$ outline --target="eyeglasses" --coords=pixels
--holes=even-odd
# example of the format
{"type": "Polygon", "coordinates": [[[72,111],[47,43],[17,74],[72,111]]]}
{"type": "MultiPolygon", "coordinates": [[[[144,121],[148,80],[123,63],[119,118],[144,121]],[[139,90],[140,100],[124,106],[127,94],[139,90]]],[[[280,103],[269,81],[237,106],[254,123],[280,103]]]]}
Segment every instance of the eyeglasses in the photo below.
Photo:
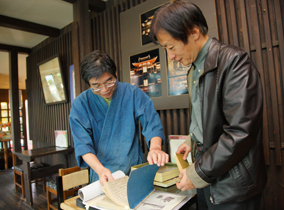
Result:
{"type": "Polygon", "coordinates": [[[103,87],[104,86],[107,88],[109,88],[115,85],[116,81],[117,80],[111,80],[113,81],[108,81],[104,84],[102,84],[96,85],[91,88],[93,92],[94,91],[97,92],[95,91],[100,91],[103,87]]]}

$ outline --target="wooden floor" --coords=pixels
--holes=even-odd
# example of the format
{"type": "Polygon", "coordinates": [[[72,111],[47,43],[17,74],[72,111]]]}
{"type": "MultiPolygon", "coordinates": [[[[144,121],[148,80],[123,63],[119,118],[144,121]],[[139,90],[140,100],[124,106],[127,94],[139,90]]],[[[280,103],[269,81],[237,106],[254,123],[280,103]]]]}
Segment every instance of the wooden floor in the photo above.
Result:
{"type": "Polygon", "coordinates": [[[0,210],[29,210],[33,209],[38,210],[47,210],[46,193],[47,192],[43,191],[42,182],[38,183],[38,185],[36,188],[35,184],[32,184],[33,200],[34,204],[33,207],[32,207],[25,203],[25,199],[22,198],[21,190],[19,188],[18,192],[15,192],[14,181],[13,172],[12,168],[7,170],[0,170],[0,210]]]}

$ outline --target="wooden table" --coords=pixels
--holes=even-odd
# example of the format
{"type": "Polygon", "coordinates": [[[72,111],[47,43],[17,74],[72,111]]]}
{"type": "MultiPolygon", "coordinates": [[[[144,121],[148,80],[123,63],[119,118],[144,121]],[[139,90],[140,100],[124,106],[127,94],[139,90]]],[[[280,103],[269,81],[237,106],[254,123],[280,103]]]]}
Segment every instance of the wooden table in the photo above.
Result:
{"type": "Polygon", "coordinates": [[[8,169],[8,145],[7,143],[12,140],[10,135],[5,135],[2,137],[0,137],[0,142],[3,142],[4,146],[4,157],[5,165],[5,169],[8,169]]]}
{"type": "Polygon", "coordinates": [[[65,148],[63,147],[49,146],[51,147],[38,148],[29,150],[25,150],[20,152],[15,152],[19,159],[23,161],[24,173],[25,187],[26,201],[31,207],[33,204],[31,185],[31,180],[33,180],[37,178],[40,178],[53,175],[57,173],[58,173],[58,169],[63,167],[64,165],[63,164],[59,164],[42,168],[36,169],[31,171],[30,168],[30,162],[34,160],[35,158],[42,157],[50,155],[59,154],[64,154],[65,156],[65,166],[68,167],[68,154],[72,152],[74,149],[73,147],[69,147],[65,148]]]}

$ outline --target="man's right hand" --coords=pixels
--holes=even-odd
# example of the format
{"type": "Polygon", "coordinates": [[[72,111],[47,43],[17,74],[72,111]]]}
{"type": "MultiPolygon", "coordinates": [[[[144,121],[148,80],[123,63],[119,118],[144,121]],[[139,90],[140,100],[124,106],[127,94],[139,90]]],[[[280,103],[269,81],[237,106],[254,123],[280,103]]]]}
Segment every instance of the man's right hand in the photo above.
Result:
{"type": "Polygon", "coordinates": [[[100,182],[100,183],[103,187],[105,185],[103,184],[107,182],[115,179],[113,177],[110,170],[106,168],[103,167],[98,174],[100,182]]]}
{"type": "Polygon", "coordinates": [[[91,153],[87,153],[83,155],[82,156],[83,160],[98,174],[100,182],[100,183],[103,187],[104,183],[105,183],[114,179],[112,175],[110,170],[104,167],[95,155],[91,153]]]}
{"type": "Polygon", "coordinates": [[[183,157],[184,160],[186,160],[188,156],[189,152],[191,152],[191,147],[188,145],[184,143],[182,143],[178,148],[176,153],[180,154],[184,154],[183,157]]]}

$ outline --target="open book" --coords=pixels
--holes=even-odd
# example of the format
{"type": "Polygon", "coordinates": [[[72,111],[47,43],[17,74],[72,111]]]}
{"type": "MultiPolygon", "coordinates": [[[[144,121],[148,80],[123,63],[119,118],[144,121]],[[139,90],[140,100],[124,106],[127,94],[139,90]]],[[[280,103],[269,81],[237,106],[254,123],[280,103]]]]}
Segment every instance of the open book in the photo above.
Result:
{"type": "Polygon", "coordinates": [[[124,175],[123,172],[119,171],[113,173],[114,180],[108,182],[102,187],[98,181],[80,189],[79,192],[79,197],[83,200],[83,204],[86,205],[86,208],[90,207],[94,207],[97,209],[113,209],[117,210],[134,209],[140,210],[151,209],[156,209],[157,205],[161,209],[166,210],[179,209],[179,207],[185,204],[191,197],[189,196],[163,192],[157,191],[154,190],[153,183],[155,175],[159,168],[157,165],[149,165],[142,167],[135,170],[130,173],[129,177],[124,175]]]}

